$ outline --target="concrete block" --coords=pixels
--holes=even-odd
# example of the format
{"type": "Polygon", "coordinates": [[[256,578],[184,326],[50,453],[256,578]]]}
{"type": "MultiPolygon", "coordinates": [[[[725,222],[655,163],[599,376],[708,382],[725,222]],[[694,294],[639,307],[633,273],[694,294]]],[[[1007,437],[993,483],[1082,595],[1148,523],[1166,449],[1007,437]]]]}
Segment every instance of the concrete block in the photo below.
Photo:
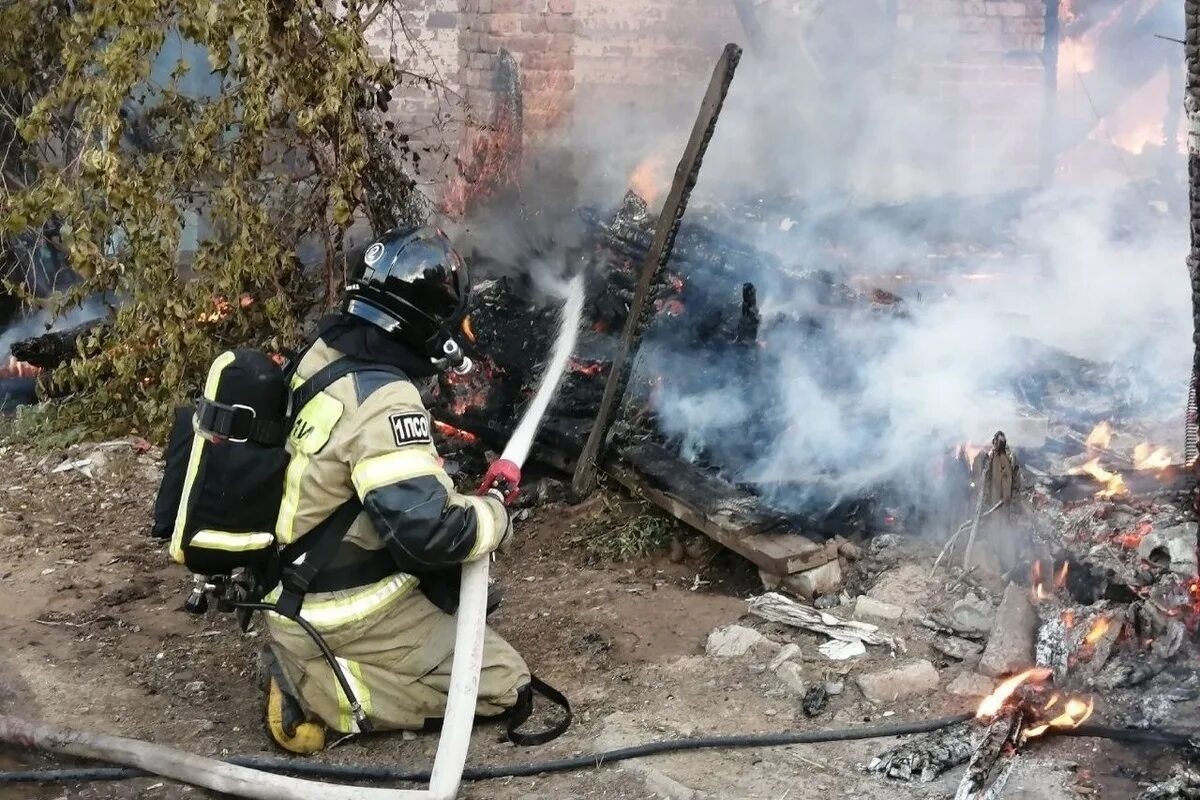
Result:
{"type": "Polygon", "coordinates": [[[996,614],[988,641],[980,662],[979,671],[985,675],[995,677],[1006,675],[1031,666],[1033,662],[1034,639],[1037,625],[1037,618],[1026,590],[1013,583],[1008,584],[996,614]]]}
{"type": "Polygon", "coordinates": [[[855,601],[853,615],[854,619],[867,619],[898,620],[904,616],[904,608],[900,606],[878,600],[865,595],[859,595],[855,601]]]}
{"type": "Polygon", "coordinates": [[[926,694],[936,689],[939,683],[939,674],[928,660],[913,660],[875,672],[862,675],[855,678],[856,683],[867,699],[874,703],[881,704],[889,703],[898,699],[926,694]]]}

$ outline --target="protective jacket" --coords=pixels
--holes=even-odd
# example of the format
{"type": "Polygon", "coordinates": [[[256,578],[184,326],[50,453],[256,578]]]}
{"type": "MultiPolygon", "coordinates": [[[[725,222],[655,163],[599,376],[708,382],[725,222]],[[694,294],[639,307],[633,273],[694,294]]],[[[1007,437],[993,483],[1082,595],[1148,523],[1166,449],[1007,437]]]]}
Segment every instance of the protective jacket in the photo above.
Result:
{"type": "MultiPolygon", "coordinates": [[[[462,495],[455,490],[433,446],[428,413],[414,384],[387,372],[357,372],[330,385],[298,414],[286,446],[291,454],[276,531],[281,546],[301,539],[349,500],[363,505],[332,563],[317,575],[299,613],[323,635],[375,729],[420,729],[444,714],[455,639],[455,618],[434,605],[419,589],[419,573],[433,572],[490,554],[508,533],[508,513],[499,499],[462,495]]],[[[273,656],[285,673],[287,689],[310,715],[343,734],[357,731],[349,702],[313,641],[291,620],[269,611],[266,615],[273,656]]],[[[531,679],[528,667],[512,647],[489,628],[486,633],[476,712],[481,716],[497,716],[512,708],[531,679]]],[[[299,362],[295,382],[301,382],[343,354],[322,337],[299,362]]],[[[381,342],[370,332],[350,325],[346,336],[328,338],[340,344],[353,344],[353,357],[380,361],[388,354],[368,352],[381,342]]],[[[278,586],[264,598],[273,603],[282,593],[278,586]]]]}
{"type": "MultiPolygon", "coordinates": [[[[357,499],[363,505],[329,571],[343,574],[336,599],[318,591],[305,599],[302,616],[320,629],[374,613],[416,587],[419,579],[413,574],[447,568],[491,553],[506,535],[509,523],[506,509],[496,498],[465,495],[456,492],[432,444],[430,417],[414,384],[386,372],[359,372],[341,379],[308,403],[298,416],[286,444],[291,456],[275,533],[281,547],[299,540],[349,500],[357,499]],[[387,576],[355,586],[354,573],[378,575],[380,562],[393,568],[387,576]]],[[[297,367],[294,386],[343,354],[319,338],[297,367]]],[[[323,585],[319,574],[315,587],[323,585]]]]}

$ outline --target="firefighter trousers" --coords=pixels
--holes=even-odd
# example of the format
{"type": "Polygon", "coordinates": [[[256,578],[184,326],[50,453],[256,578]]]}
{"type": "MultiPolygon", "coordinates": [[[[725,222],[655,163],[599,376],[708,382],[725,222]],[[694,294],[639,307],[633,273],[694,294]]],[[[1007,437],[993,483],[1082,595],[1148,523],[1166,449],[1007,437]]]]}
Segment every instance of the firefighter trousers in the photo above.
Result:
{"type": "MultiPolygon", "coordinates": [[[[415,585],[408,591],[372,613],[318,626],[366,713],[377,730],[420,730],[428,720],[442,719],[446,709],[457,620],[433,605],[415,585]]],[[[268,613],[268,629],[276,655],[305,711],[341,733],[356,732],[350,705],[318,647],[294,622],[268,613]]],[[[496,717],[516,704],[519,690],[530,682],[530,672],[520,655],[490,627],[486,632],[476,712],[481,717],[496,717]]],[[[309,599],[325,598],[329,595],[311,595],[309,599]]]]}

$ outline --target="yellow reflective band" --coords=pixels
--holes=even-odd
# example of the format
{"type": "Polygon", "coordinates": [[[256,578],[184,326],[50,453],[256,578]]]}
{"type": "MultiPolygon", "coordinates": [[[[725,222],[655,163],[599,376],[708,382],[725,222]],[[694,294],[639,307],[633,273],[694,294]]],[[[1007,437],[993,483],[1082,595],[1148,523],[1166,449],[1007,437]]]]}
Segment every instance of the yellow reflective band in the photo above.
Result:
{"type": "MultiPolygon", "coordinates": [[[[356,591],[348,596],[319,601],[306,600],[302,607],[301,616],[315,627],[329,629],[362,620],[378,612],[408,593],[418,582],[414,576],[402,573],[397,574],[356,591]]],[[[297,623],[273,612],[268,612],[272,622],[298,627],[297,623]]],[[[282,587],[278,586],[263,599],[268,603],[276,602],[282,591],[282,587]]]]}
{"type": "MultiPolygon", "coordinates": [[[[338,657],[336,660],[365,714],[369,717],[372,712],[371,695],[369,688],[362,677],[361,666],[358,662],[338,657]]],[[[346,733],[357,733],[361,731],[353,714],[350,701],[343,692],[340,684],[334,677],[339,707],[339,731],[346,733]]]]}
{"type": "MultiPolygon", "coordinates": [[[[181,497],[169,550],[172,559],[177,563],[184,563],[182,544],[183,535],[186,524],[190,498],[199,467],[202,451],[208,444],[204,438],[194,434],[188,462],[181,497]]],[[[216,358],[210,368],[204,390],[204,397],[214,399],[219,387],[221,373],[236,358],[232,352],[226,352],[216,358]]]]}
{"type": "Polygon", "coordinates": [[[297,415],[296,421],[289,435],[288,448],[291,455],[285,475],[284,491],[276,524],[276,534],[280,543],[289,544],[296,540],[295,520],[301,501],[301,483],[314,455],[326,445],[344,410],[343,404],[335,398],[322,392],[312,399],[297,415]]]}
{"type": "Polygon", "coordinates": [[[274,536],[271,532],[238,533],[210,530],[201,530],[194,535],[190,542],[190,546],[223,551],[240,552],[252,550],[260,550],[270,546],[274,541],[274,536]]]}
{"type": "Polygon", "coordinates": [[[408,448],[362,460],[354,467],[351,477],[359,497],[364,498],[371,491],[378,488],[422,476],[436,475],[441,468],[436,458],[427,450],[416,448],[408,448]]]}
{"type": "Polygon", "coordinates": [[[475,544],[464,561],[471,561],[490,553],[498,546],[503,535],[503,530],[498,527],[493,512],[485,498],[470,496],[465,496],[465,500],[476,512],[476,523],[475,544]]]}

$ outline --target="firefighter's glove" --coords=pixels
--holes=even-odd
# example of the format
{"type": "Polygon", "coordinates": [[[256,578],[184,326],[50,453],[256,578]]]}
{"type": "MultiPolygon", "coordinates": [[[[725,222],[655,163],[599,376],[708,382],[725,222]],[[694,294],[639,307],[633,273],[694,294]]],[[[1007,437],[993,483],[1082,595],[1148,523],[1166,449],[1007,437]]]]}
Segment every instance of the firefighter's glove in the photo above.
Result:
{"type": "Polygon", "coordinates": [[[482,494],[495,492],[505,505],[510,506],[519,494],[519,488],[521,477],[521,471],[519,466],[513,462],[505,459],[498,459],[489,466],[477,493],[482,494]]]}

